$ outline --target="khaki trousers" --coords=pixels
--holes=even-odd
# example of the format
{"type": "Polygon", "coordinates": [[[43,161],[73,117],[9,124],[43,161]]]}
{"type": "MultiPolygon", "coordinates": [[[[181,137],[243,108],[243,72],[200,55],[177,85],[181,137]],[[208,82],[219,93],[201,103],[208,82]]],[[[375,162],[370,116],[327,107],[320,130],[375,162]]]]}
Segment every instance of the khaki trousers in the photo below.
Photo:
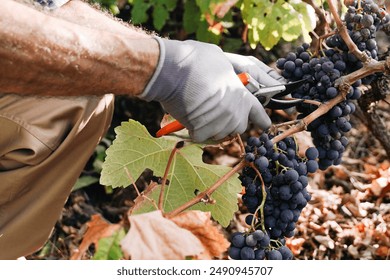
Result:
{"type": "Polygon", "coordinates": [[[53,227],[61,214],[62,209],[74,184],[101,138],[106,132],[111,122],[114,99],[112,95],[68,98],[32,97],[13,95],[0,95],[0,259],[13,259],[30,254],[42,247],[49,237],[53,227]]]}

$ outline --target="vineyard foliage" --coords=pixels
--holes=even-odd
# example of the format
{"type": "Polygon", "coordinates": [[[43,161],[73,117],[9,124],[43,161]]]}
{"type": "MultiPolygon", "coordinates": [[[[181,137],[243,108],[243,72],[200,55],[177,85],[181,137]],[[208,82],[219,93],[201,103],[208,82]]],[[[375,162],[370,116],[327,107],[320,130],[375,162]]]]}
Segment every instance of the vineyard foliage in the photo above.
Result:
{"type": "MultiPolygon", "coordinates": [[[[234,29],[239,29],[243,40],[248,42],[253,50],[259,44],[268,50],[272,48],[281,41],[291,42],[301,37],[307,42],[311,41],[309,34],[315,28],[316,20],[314,9],[303,1],[299,0],[286,1],[282,0],[206,0],[127,0],[131,10],[131,23],[140,26],[150,26],[158,32],[167,31],[167,35],[171,36],[172,31],[177,28],[181,29],[185,32],[187,37],[193,37],[198,40],[218,44],[224,39],[230,38],[234,29]]],[[[92,0],[108,8],[113,14],[119,14],[119,9],[124,1],[112,0],[92,0]]],[[[315,4],[321,5],[321,0],[314,0],[315,4]]]]}

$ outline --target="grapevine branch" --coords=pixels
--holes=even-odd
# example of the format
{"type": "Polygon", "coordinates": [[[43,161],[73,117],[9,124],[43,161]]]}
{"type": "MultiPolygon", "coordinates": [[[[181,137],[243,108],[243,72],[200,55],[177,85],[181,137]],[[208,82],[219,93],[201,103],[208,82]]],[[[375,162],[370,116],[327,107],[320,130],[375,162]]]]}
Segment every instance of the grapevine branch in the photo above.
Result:
{"type": "Polygon", "coordinates": [[[356,45],[352,40],[348,33],[347,27],[344,25],[339,16],[336,8],[333,2],[333,0],[328,0],[329,8],[334,19],[340,34],[340,35],[346,44],[351,53],[353,54],[364,63],[366,63],[370,61],[371,60],[369,56],[365,53],[360,51],[356,45]]]}
{"type": "Polygon", "coordinates": [[[272,141],[276,143],[284,139],[289,136],[299,132],[305,130],[310,123],[321,116],[325,114],[336,105],[341,102],[344,101],[347,94],[351,85],[358,80],[371,74],[378,72],[390,72],[390,58],[387,58],[386,61],[377,61],[373,60],[362,68],[348,75],[339,78],[336,84],[340,90],[340,94],[334,98],[327,102],[320,105],[318,109],[317,109],[309,115],[302,119],[294,126],[273,138],[272,141]]]}
{"type": "Polygon", "coordinates": [[[184,143],[185,142],[181,141],[177,143],[173,149],[170,154],[163,177],[159,196],[158,207],[159,210],[163,211],[163,201],[165,188],[169,171],[173,161],[174,157],[179,149],[183,147],[184,143]]]}
{"type": "Polygon", "coordinates": [[[228,172],[218,179],[214,184],[204,191],[199,193],[197,196],[170,212],[165,215],[167,218],[171,218],[177,215],[183,211],[202,201],[206,198],[211,196],[211,194],[215,191],[225,182],[232,176],[239,172],[242,169],[246,166],[246,161],[242,160],[228,172]]]}

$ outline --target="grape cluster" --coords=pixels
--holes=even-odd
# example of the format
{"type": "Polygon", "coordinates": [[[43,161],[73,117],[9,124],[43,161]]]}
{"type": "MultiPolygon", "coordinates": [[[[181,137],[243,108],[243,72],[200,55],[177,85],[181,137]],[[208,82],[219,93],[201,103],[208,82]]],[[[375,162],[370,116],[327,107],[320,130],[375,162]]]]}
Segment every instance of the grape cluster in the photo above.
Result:
{"type": "MultiPolygon", "coordinates": [[[[306,81],[300,88],[293,93],[292,97],[309,100],[313,100],[323,103],[337,96],[339,91],[335,86],[335,81],[346,73],[347,67],[342,54],[339,50],[331,49],[325,51],[323,57],[314,57],[309,54],[308,45],[304,44],[303,46],[299,47],[295,53],[291,52],[284,58],[277,60],[277,67],[282,70],[282,75],[289,80],[296,80],[305,79],[306,81]]],[[[308,129],[311,133],[314,143],[318,150],[318,162],[320,170],[324,170],[330,166],[339,164],[348,141],[343,134],[349,131],[352,127],[349,121],[349,115],[353,113],[356,108],[352,100],[357,99],[361,96],[361,91],[359,87],[362,83],[359,81],[352,85],[346,100],[335,106],[327,113],[309,124],[308,129]]],[[[301,114],[297,117],[302,118],[308,115],[318,108],[316,105],[303,103],[296,108],[301,114]]]]}
{"type": "MultiPolygon", "coordinates": [[[[245,156],[248,166],[244,168],[240,179],[245,190],[241,200],[250,214],[246,218],[246,223],[251,226],[249,232],[233,234],[228,255],[233,259],[292,259],[291,251],[285,246],[285,238],[292,237],[301,212],[311,198],[306,188],[308,184],[308,174],[316,172],[318,168],[324,170],[331,166],[340,164],[342,156],[349,142],[345,135],[351,129],[350,116],[357,109],[354,102],[362,96],[361,84],[370,84],[377,76],[371,75],[352,84],[344,100],[332,108],[325,114],[311,122],[306,129],[311,133],[315,147],[310,147],[305,151],[304,156],[300,156],[296,142],[291,136],[276,143],[272,141],[274,135],[264,133],[258,137],[250,137],[245,148],[245,156]]],[[[341,77],[361,68],[363,64],[348,48],[340,35],[337,33],[326,38],[327,49],[314,55],[310,52],[308,44],[304,44],[277,61],[276,65],[281,71],[282,76],[289,81],[305,80],[304,84],[292,94],[293,98],[303,99],[312,102],[304,102],[297,106],[298,118],[304,118],[317,109],[318,104],[322,104],[340,95],[335,82],[341,77]]],[[[390,33],[390,18],[386,11],[371,0],[362,0],[349,7],[344,19],[349,35],[359,49],[372,59],[378,59],[378,47],[376,41],[376,33],[380,30],[390,33]]]]}
{"type": "MultiPolygon", "coordinates": [[[[318,168],[318,164],[316,160],[318,156],[318,150],[312,147],[307,150],[305,157],[300,157],[297,145],[293,137],[288,137],[275,144],[272,142],[273,134],[262,133],[259,137],[250,137],[247,141],[245,160],[250,164],[243,169],[240,179],[245,189],[245,193],[242,197],[243,203],[251,214],[246,217],[246,223],[255,229],[262,228],[267,238],[272,240],[278,244],[284,240],[284,237],[291,237],[294,235],[295,225],[299,217],[302,210],[307,204],[311,197],[306,188],[308,184],[308,173],[314,173],[318,168]]],[[[267,246],[260,247],[266,251],[265,256],[270,260],[275,253],[269,253],[272,251],[278,250],[280,246],[267,246]]],[[[232,243],[230,258],[238,258],[238,249],[232,248],[242,248],[238,244],[232,243]]],[[[239,258],[243,259],[248,255],[242,254],[239,258]]]]}
{"type": "Polygon", "coordinates": [[[263,260],[266,258],[270,260],[291,260],[293,257],[292,251],[281,242],[276,243],[274,248],[273,243],[268,235],[261,230],[257,230],[253,232],[248,234],[238,232],[234,233],[231,237],[231,246],[228,252],[229,256],[233,259],[240,260],[263,260]]]}
{"type": "MultiPolygon", "coordinates": [[[[295,51],[290,53],[284,58],[280,58],[277,62],[277,67],[282,70],[282,75],[288,80],[293,81],[303,79],[307,81],[291,96],[298,98],[317,101],[322,104],[336,97],[339,93],[335,85],[337,79],[362,67],[363,63],[351,52],[339,34],[337,33],[326,39],[326,43],[329,48],[316,56],[311,55],[308,44],[304,44],[295,51]]],[[[324,170],[331,166],[340,164],[342,156],[348,143],[345,133],[351,129],[350,116],[355,111],[356,107],[353,101],[360,98],[362,92],[360,88],[361,84],[371,84],[377,75],[371,75],[354,83],[350,88],[345,100],[332,108],[329,112],[310,123],[307,130],[311,132],[313,141],[319,152],[318,162],[320,170],[324,170]]],[[[389,15],[381,8],[371,0],[362,0],[359,8],[357,3],[349,7],[344,20],[351,38],[361,51],[366,53],[371,59],[378,59],[378,47],[376,41],[376,33],[389,22],[389,15]]],[[[296,108],[301,113],[298,117],[302,119],[317,109],[316,105],[304,103],[296,108]]]]}

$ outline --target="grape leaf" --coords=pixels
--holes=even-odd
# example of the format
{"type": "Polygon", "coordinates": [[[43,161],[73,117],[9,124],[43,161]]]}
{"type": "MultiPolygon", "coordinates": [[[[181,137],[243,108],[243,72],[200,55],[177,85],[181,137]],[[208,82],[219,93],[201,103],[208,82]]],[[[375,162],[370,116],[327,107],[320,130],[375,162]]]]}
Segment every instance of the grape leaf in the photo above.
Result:
{"type": "Polygon", "coordinates": [[[129,231],[120,243],[124,253],[133,260],[183,260],[187,257],[195,257],[201,254],[204,250],[201,241],[190,231],[179,226],[171,220],[164,217],[160,211],[154,211],[152,212],[130,216],[129,221],[131,225],[129,231]]]}
{"type": "Polygon", "coordinates": [[[221,39],[221,34],[217,34],[213,32],[205,18],[198,23],[198,26],[196,32],[196,36],[198,40],[209,43],[218,44],[220,44],[219,43],[221,39]]]}
{"type": "Polygon", "coordinates": [[[283,13],[285,12],[280,5],[274,4],[268,6],[265,10],[262,17],[259,17],[258,27],[259,31],[259,39],[262,44],[265,48],[265,49],[269,50],[278,43],[281,37],[283,32],[282,27],[280,23],[284,15],[283,13]]]}
{"type": "MultiPolygon", "coordinates": [[[[126,187],[132,183],[126,172],[126,168],[135,180],[147,168],[153,170],[155,176],[163,176],[170,153],[177,143],[177,138],[153,138],[143,125],[131,119],[115,129],[116,138],[106,152],[107,156],[104,162],[100,180],[101,184],[116,187],[126,187]]],[[[196,190],[203,191],[229,171],[230,167],[206,164],[202,160],[202,152],[201,145],[193,143],[188,143],[177,152],[171,166],[168,176],[169,183],[164,194],[163,208],[165,212],[171,211],[193,198],[196,190]]],[[[225,182],[212,194],[212,198],[216,200],[216,204],[207,204],[199,203],[190,209],[212,212],[211,216],[223,226],[227,226],[237,209],[237,194],[241,189],[237,174],[225,182]]],[[[147,199],[140,203],[134,213],[144,213],[155,209],[147,199]]],[[[146,194],[152,196],[156,202],[159,191],[158,187],[146,194]]]]}
{"type": "Polygon", "coordinates": [[[198,6],[200,9],[202,13],[208,13],[210,10],[210,4],[211,0],[197,0],[195,1],[198,6]]]}
{"type": "Polygon", "coordinates": [[[177,0],[155,0],[156,3],[160,3],[160,4],[165,6],[168,11],[172,11],[176,6],[177,4],[177,0]]]}
{"type": "Polygon", "coordinates": [[[124,229],[120,228],[119,230],[115,232],[112,236],[108,237],[101,238],[98,242],[97,250],[93,257],[94,260],[119,260],[123,258],[123,253],[121,248],[120,245],[121,240],[125,237],[126,234],[124,229]]]}
{"type": "Polygon", "coordinates": [[[98,182],[100,180],[96,177],[92,176],[86,176],[88,175],[79,177],[72,189],[72,191],[76,191],[77,190],[91,185],[98,182]]]}
{"type": "Polygon", "coordinates": [[[315,26],[315,22],[313,22],[315,14],[308,6],[307,4],[300,1],[290,2],[279,0],[273,1],[271,2],[267,0],[243,0],[241,4],[241,8],[243,20],[248,26],[248,39],[251,47],[255,48],[259,42],[268,50],[275,46],[281,39],[288,41],[292,41],[303,35],[304,39],[309,42],[309,32],[312,31],[315,26]]]}
{"type": "Polygon", "coordinates": [[[200,17],[200,11],[198,7],[194,1],[186,1],[184,5],[183,24],[183,26],[186,32],[190,33],[194,33],[197,29],[199,23],[200,17]]]}
{"type": "Polygon", "coordinates": [[[119,224],[112,224],[107,221],[99,214],[93,214],[90,220],[87,224],[87,229],[83,237],[83,239],[78,249],[72,254],[71,259],[76,260],[82,259],[91,244],[95,244],[95,246],[98,246],[98,242],[103,238],[112,236],[115,233],[119,231],[123,227],[119,224]]]}
{"type": "Polygon", "coordinates": [[[316,26],[316,16],[314,8],[312,6],[305,3],[290,3],[290,4],[298,13],[296,17],[300,19],[302,26],[302,35],[305,42],[310,43],[311,41],[311,37],[309,34],[316,26]]]}
{"type": "Polygon", "coordinates": [[[153,24],[156,29],[160,31],[162,29],[166,22],[169,18],[169,13],[165,7],[162,4],[156,3],[153,8],[153,24]]]}
{"type": "Polygon", "coordinates": [[[146,22],[148,20],[148,16],[147,11],[150,7],[150,3],[146,3],[142,0],[134,0],[133,3],[133,7],[131,13],[132,17],[131,17],[133,25],[134,24],[138,24],[146,22]]]}

